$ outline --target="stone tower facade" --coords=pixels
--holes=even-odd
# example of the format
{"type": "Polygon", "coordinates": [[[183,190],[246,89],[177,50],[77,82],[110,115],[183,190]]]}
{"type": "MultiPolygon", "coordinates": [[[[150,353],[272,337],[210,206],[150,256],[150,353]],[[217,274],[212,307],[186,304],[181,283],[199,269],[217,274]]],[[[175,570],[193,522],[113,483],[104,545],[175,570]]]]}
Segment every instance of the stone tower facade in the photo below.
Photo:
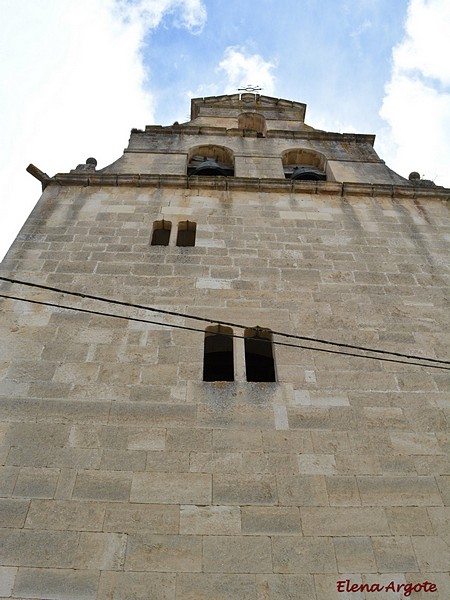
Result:
{"type": "Polygon", "coordinates": [[[49,177],[33,166],[28,169],[43,183],[44,193],[3,262],[0,427],[1,487],[0,598],[78,600],[322,600],[406,598],[449,599],[450,490],[449,449],[449,191],[413,176],[408,181],[390,170],[373,150],[373,135],[324,133],[305,124],[305,104],[247,93],[192,100],[191,122],[133,130],[128,147],[115,163],[98,171],[94,158],[70,172],[49,177]]]}

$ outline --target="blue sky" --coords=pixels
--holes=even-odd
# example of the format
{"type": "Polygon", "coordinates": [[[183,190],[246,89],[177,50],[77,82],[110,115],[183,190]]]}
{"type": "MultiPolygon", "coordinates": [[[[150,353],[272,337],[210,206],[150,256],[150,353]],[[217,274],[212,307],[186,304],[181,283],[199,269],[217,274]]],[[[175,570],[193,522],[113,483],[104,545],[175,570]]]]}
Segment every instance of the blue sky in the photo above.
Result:
{"type": "Polygon", "coordinates": [[[99,169],[120,156],[133,127],[187,121],[192,97],[231,93],[247,83],[259,84],[265,94],[307,103],[306,123],[327,131],[371,133],[377,134],[376,149],[389,166],[405,177],[413,170],[450,188],[450,0],[27,0],[0,0],[4,32],[0,39],[0,125],[3,143],[0,147],[0,257],[7,250],[40,194],[40,184],[24,171],[30,161],[50,175],[68,171],[91,155],[97,157],[99,169]]]}

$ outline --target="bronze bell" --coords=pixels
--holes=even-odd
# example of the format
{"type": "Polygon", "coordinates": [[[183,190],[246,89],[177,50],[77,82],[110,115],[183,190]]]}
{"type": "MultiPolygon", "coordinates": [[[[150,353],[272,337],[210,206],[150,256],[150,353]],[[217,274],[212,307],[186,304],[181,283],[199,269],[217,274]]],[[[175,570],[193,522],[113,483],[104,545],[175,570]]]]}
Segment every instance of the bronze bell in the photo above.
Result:
{"type": "Polygon", "coordinates": [[[297,180],[322,181],[327,179],[325,173],[320,170],[313,167],[307,166],[301,166],[303,167],[296,166],[292,172],[291,179],[297,180]]]}
{"type": "Polygon", "coordinates": [[[207,176],[227,176],[226,171],[220,167],[216,161],[212,159],[207,159],[200,164],[192,173],[192,175],[207,176]]]}

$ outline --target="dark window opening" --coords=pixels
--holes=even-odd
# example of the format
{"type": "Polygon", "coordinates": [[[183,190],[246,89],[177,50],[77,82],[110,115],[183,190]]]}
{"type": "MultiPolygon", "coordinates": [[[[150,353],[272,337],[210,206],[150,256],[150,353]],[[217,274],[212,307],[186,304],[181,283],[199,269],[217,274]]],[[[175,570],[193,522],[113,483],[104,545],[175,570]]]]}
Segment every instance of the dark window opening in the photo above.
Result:
{"type": "Polygon", "coordinates": [[[246,373],[247,381],[252,382],[276,382],[272,342],[272,332],[268,329],[257,328],[246,328],[244,332],[245,357],[246,373]]]}
{"type": "Polygon", "coordinates": [[[171,230],[171,222],[163,220],[155,221],[153,231],[151,242],[151,245],[159,245],[168,246],[169,242],[171,230]]]}
{"type": "Polygon", "coordinates": [[[191,221],[183,221],[178,223],[178,228],[176,244],[178,246],[186,247],[195,245],[196,231],[196,223],[191,221]]]}
{"type": "Polygon", "coordinates": [[[205,332],[204,351],[203,381],[234,381],[233,336],[233,330],[228,327],[219,325],[207,327],[205,332]]]}

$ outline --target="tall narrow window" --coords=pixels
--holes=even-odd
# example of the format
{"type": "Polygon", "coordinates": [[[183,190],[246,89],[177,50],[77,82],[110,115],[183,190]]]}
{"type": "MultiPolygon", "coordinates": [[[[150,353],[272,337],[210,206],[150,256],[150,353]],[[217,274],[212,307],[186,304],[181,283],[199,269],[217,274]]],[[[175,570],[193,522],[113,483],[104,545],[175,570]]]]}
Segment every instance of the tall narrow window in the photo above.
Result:
{"type": "Polygon", "coordinates": [[[178,229],[176,245],[185,247],[188,246],[195,246],[196,228],[196,223],[192,221],[183,221],[178,223],[178,229]]]}
{"type": "Polygon", "coordinates": [[[205,332],[204,353],[203,381],[234,381],[233,336],[233,330],[229,327],[219,325],[207,327],[205,332]]]}
{"type": "Polygon", "coordinates": [[[272,330],[256,327],[254,328],[247,328],[244,330],[245,360],[247,381],[252,382],[272,382],[276,381],[272,342],[272,330]]]}
{"type": "Polygon", "coordinates": [[[161,245],[166,246],[169,244],[169,240],[171,231],[171,222],[163,220],[157,221],[154,222],[153,231],[151,242],[151,245],[161,245]]]}

